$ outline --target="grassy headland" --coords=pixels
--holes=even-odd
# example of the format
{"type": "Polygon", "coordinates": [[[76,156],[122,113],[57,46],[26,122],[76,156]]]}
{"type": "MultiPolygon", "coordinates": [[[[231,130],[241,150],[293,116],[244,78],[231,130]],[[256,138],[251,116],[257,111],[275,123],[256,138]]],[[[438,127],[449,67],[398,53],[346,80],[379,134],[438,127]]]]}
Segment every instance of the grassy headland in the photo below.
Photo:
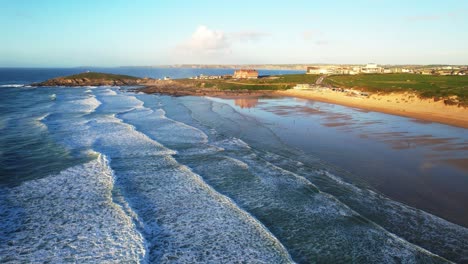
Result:
{"type": "Polygon", "coordinates": [[[284,90],[292,88],[298,83],[315,83],[319,76],[317,75],[295,74],[289,75],[268,76],[255,79],[239,79],[241,80],[233,79],[180,79],[174,80],[174,82],[199,88],[210,88],[224,90],[284,90]]]}
{"type": "Polygon", "coordinates": [[[133,79],[135,80],[140,78],[128,75],[122,75],[105,73],[93,72],[85,72],[87,73],[83,73],[62,77],[62,79],[82,79],[84,78],[93,80],[98,79],[114,80],[127,79],[133,79]]]}
{"type": "Polygon", "coordinates": [[[179,79],[164,81],[151,81],[146,83],[147,87],[141,90],[148,93],[159,93],[182,96],[183,95],[200,95],[223,96],[233,96],[249,94],[250,95],[271,95],[276,91],[282,91],[293,88],[298,83],[315,83],[319,76],[317,75],[295,74],[291,75],[286,75],[266,76],[255,79],[183,79],[179,79]]]}
{"type": "Polygon", "coordinates": [[[51,79],[40,83],[32,84],[34,86],[99,86],[108,85],[113,86],[134,85],[138,85],[144,81],[147,81],[147,79],[141,79],[133,76],[125,75],[121,75],[105,73],[91,72],[84,73],[51,79]]]}
{"type": "Polygon", "coordinates": [[[376,93],[402,93],[406,92],[413,93],[423,98],[432,98],[436,100],[444,100],[449,104],[458,104],[461,106],[468,106],[468,76],[438,76],[430,75],[408,74],[362,74],[360,75],[337,75],[328,77],[324,80],[324,84],[330,85],[334,87],[347,88],[351,88],[376,93]]]}

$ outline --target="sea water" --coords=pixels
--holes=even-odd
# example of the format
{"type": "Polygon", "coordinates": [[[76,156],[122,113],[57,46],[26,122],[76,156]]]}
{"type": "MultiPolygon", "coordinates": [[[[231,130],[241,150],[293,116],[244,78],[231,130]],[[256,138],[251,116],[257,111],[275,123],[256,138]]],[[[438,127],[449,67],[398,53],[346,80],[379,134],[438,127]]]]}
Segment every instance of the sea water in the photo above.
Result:
{"type": "MultiPolygon", "coordinates": [[[[246,101],[239,104],[229,100],[198,97],[173,97],[129,92],[125,87],[37,88],[27,87],[29,82],[41,80],[69,70],[30,70],[9,77],[3,70],[0,91],[0,163],[0,263],[34,262],[55,262],[228,263],[428,263],[464,262],[468,253],[468,230],[464,225],[400,201],[385,193],[360,167],[342,162],[338,147],[325,147],[333,137],[339,140],[367,122],[391,119],[391,125],[370,123],[357,134],[377,134],[374,130],[396,132],[410,131],[414,137],[428,134],[400,127],[407,121],[378,116],[367,116],[370,120],[353,121],[351,131],[341,131],[345,125],[322,125],[337,122],[335,118],[315,119],[314,108],[304,110],[305,103],[288,98],[278,99],[260,99],[260,105],[245,109],[246,101]],[[323,144],[299,144],[292,139],[307,138],[307,129],[314,128],[313,140],[324,140],[323,144]]],[[[461,143],[466,140],[459,130],[448,130],[435,138],[450,137],[447,145],[461,143]]],[[[393,155],[383,142],[372,150],[387,155],[393,155]]],[[[335,116],[337,110],[323,104],[319,110],[335,116]]],[[[154,76],[169,74],[145,68],[141,70],[154,76]]],[[[447,167],[444,172],[458,179],[456,173],[447,167]]],[[[340,114],[348,114],[355,110],[338,108],[340,114]]],[[[185,70],[177,74],[190,76],[193,72],[185,70]]],[[[398,161],[388,160],[385,169],[398,161]]],[[[348,141],[350,145],[371,143],[348,141]]],[[[347,156],[359,164],[359,157],[347,156]]],[[[351,117],[361,119],[357,113],[351,117]]]]}

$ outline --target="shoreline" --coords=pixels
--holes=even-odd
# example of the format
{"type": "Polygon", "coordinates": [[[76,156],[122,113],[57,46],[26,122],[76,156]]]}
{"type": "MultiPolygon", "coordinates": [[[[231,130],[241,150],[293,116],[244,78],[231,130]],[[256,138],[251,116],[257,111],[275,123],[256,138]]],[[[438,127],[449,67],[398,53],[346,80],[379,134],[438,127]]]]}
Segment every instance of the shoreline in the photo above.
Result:
{"type": "Polygon", "coordinates": [[[357,108],[365,110],[406,117],[418,119],[464,128],[468,128],[468,108],[451,105],[447,105],[442,101],[436,101],[429,99],[423,99],[414,94],[408,93],[393,93],[384,95],[378,94],[373,94],[368,97],[358,97],[348,96],[338,92],[330,91],[296,90],[287,90],[283,91],[274,91],[274,95],[285,96],[313,100],[340,105],[357,108]]]}
{"type": "Polygon", "coordinates": [[[44,82],[31,84],[33,86],[56,86],[60,85],[71,86],[84,86],[91,85],[96,86],[103,85],[118,86],[135,85],[144,87],[135,90],[149,94],[154,93],[176,96],[201,96],[226,97],[242,97],[281,96],[301,98],[346,106],[371,111],[412,118],[464,128],[468,128],[468,107],[455,105],[458,101],[456,96],[443,99],[431,99],[421,98],[416,94],[408,92],[381,94],[374,93],[369,95],[356,90],[343,91],[343,89],[314,89],[300,90],[296,89],[278,90],[279,85],[291,87],[292,83],[272,83],[268,85],[263,84],[235,83],[228,87],[220,87],[218,82],[185,80],[160,80],[145,78],[143,79],[131,76],[89,72],[70,76],[51,79],[44,82]],[[256,85],[255,89],[250,89],[256,85]]]}
{"type": "Polygon", "coordinates": [[[231,97],[237,97],[268,96],[277,97],[286,96],[318,101],[357,108],[364,110],[400,116],[464,128],[468,128],[468,108],[455,105],[446,105],[443,100],[435,101],[432,99],[419,98],[416,94],[408,93],[372,94],[366,97],[362,96],[350,96],[343,93],[325,89],[319,90],[245,90],[227,90],[208,88],[196,88],[192,86],[171,81],[163,83],[155,81],[138,90],[145,93],[156,93],[174,96],[208,96],[224,98],[231,97]]]}

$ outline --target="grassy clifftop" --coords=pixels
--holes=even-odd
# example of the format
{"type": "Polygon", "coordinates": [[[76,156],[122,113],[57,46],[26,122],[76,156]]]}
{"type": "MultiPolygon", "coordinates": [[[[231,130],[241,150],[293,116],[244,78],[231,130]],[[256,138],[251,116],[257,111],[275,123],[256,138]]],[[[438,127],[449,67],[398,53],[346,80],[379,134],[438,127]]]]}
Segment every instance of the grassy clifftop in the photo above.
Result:
{"type": "Polygon", "coordinates": [[[315,83],[319,76],[317,75],[295,74],[291,74],[289,75],[280,75],[264,77],[256,79],[220,79],[210,80],[202,79],[204,80],[183,79],[173,80],[176,82],[185,85],[189,85],[198,88],[211,88],[223,90],[283,90],[292,88],[299,83],[315,83]]]}
{"type": "Polygon", "coordinates": [[[468,76],[438,76],[430,75],[408,74],[363,74],[361,75],[342,75],[330,76],[325,79],[324,83],[335,87],[348,88],[353,88],[373,92],[387,93],[394,92],[413,92],[424,98],[429,98],[442,99],[456,96],[458,98],[452,103],[458,103],[464,106],[468,106],[468,76]]]}
{"type": "Polygon", "coordinates": [[[138,78],[133,76],[125,75],[121,75],[105,73],[91,72],[84,73],[51,79],[40,83],[32,84],[34,86],[119,86],[138,85],[143,82],[148,80],[138,78]]]}
{"type": "Polygon", "coordinates": [[[105,73],[93,72],[85,72],[87,73],[82,73],[74,75],[67,76],[65,77],[60,77],[63,79],[87,79],[94,80],[98,79],[113,80],[117,80],[124,79],[135,80],[140,78],[138,78],[133,76],[125,75],[121,75],[105,73]]]}

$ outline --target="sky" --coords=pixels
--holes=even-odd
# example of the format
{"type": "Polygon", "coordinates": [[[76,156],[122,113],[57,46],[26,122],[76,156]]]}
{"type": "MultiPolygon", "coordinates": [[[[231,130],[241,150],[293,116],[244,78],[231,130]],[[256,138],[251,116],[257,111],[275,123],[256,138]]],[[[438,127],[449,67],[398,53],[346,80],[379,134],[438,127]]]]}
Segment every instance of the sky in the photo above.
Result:
{"type": "Polygon", "coordinates": [[[381,64],[468,64],[468,0],[421,1],[383,0],[326,1],[298,0],[279,1],[247,0],[222,1],[204,0],[189,1],[175,0],[170,1],[158,0],[0,0],[0,67],[150,66],[173,64],[312,64],[316,63],[363,64],[370,62],[381,64]]]}

